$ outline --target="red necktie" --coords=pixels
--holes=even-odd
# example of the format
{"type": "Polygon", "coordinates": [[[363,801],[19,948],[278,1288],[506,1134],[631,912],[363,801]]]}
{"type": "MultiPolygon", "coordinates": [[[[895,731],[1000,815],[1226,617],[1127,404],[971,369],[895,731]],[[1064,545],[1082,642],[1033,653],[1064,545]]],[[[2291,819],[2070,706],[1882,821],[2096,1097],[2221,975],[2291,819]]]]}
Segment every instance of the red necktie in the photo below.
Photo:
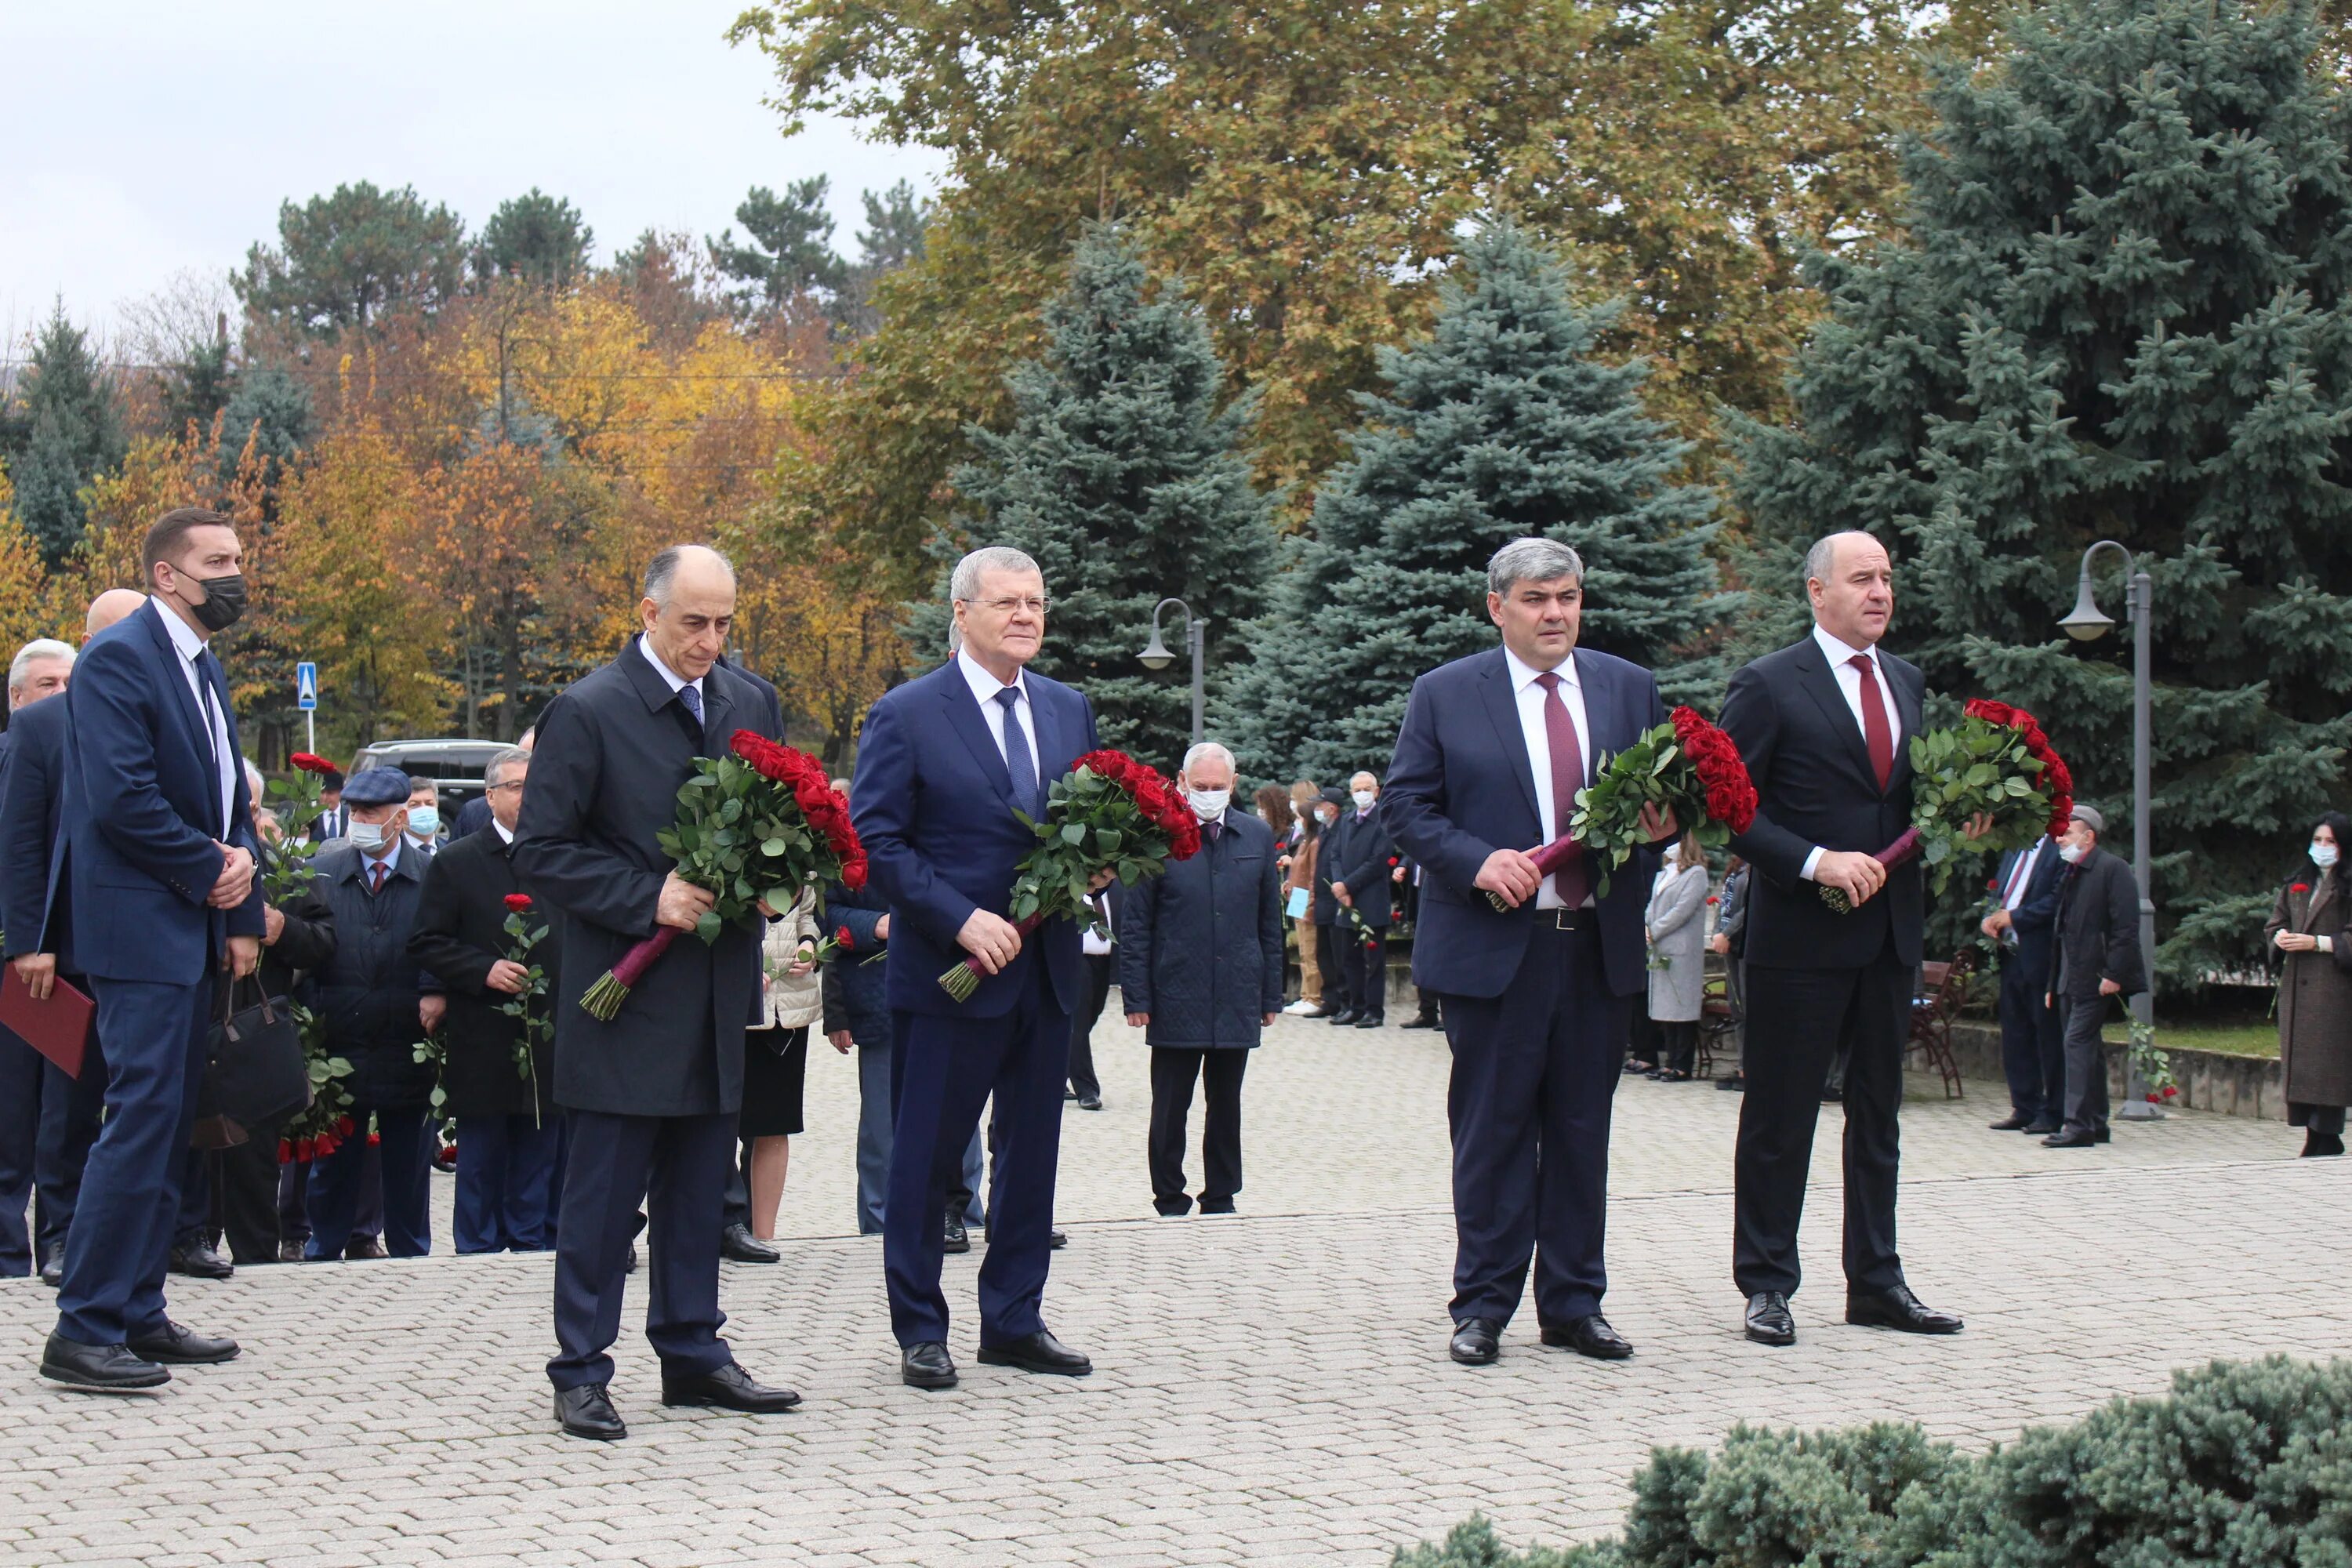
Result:
{"type": "Polygon", "coordinates": [[[1848,661],[1860,670],[1860,691],[1867,751],[1882,793],[1888,787],[1894,767],[1893,740],[1873,659],[1858,653],[1848,661]]]}
{"type": "MultiPolygon", "coordinates": [[[[1543,709],[1551,773],[1555,836],[1566,836],[1572,821],[1576,794],[1582,786],[1583,763],[1580,741],[1571,717],[1558,691],[1562,679],[1556,671],[1545,671],[1536,679],[1546,693],[1543,709]]],[[[1581,855],[1574,856],[1553,873],[1553,882],[1565,908],[1580,908],[1589,895],[1588,877],[1581,855]]]]}
{"type": "Polygon", "coordinates": [[[373,863],[371,889],[372,895],[380,894],[387,871],[387,867],[384,861],[379,860],[373,863]]]}

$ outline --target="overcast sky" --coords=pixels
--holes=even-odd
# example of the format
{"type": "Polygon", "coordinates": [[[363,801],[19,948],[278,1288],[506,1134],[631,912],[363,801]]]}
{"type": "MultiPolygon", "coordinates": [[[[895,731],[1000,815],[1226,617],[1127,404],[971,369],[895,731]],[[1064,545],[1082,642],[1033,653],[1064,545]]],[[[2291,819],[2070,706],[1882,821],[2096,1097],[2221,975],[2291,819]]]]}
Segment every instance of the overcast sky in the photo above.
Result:
{"type": "Polygon", "coordinates": [[[817,123],[788,142],[761,100],[772,83],[764,58],[721,37],[743,0],[410,0],[394,6],[280,0],[0,0],[0,62],[5,62],[6,115],[0,122],[0,323],[8,353],[59,293],[71,317],[110,328],[121,305],[155,292],[185,268],[228,272],[255,240],[274,240],[278,206],[362,178],[449,205],[476,231],[501,200],[536,186],[572,200],[593,227],[602,259],[650,226],[717,234],[749,188],[822,173],[832,176],[836,247],[848,253],[863,215],[858,194],[907,176],[928,195],[945,163],[936,153],[864,142],[847,123],[817,123]]]}

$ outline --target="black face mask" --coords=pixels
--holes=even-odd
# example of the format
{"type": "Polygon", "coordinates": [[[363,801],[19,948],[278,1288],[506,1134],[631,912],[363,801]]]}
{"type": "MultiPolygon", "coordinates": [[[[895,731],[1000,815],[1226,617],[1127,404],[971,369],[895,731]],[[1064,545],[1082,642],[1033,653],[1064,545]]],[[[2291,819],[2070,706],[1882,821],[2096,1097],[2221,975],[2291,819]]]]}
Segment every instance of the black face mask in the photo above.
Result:
{"type": "Polygon", "coordinates": [[[187,578],[206,592],[205,600],[188,607],[206,631],[215,633],[226,629],[240,618],[247,604],[245,582],[240,573],[232,573],[210,579],[187,578]]]}

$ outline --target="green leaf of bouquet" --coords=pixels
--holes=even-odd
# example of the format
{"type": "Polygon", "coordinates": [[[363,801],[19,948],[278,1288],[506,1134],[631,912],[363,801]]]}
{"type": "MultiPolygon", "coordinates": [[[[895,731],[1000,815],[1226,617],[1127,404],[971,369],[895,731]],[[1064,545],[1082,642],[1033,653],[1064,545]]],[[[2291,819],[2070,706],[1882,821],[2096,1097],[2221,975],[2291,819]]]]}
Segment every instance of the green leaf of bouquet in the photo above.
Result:
{"type": "Polygon", "coordinates": [[[715,942],[721,931],[723,925],[721,919],[715,910],[706,910],[698,920],[695,930],[698,936],[708,944],[715,942]]]}
{"type": "Polygon", "coordinates": [[[1082,824],[1073,823],[1063,826],[1060,836],[1063,842],[1073,847],[1083,847],[1087,832],[1082,824]]]}

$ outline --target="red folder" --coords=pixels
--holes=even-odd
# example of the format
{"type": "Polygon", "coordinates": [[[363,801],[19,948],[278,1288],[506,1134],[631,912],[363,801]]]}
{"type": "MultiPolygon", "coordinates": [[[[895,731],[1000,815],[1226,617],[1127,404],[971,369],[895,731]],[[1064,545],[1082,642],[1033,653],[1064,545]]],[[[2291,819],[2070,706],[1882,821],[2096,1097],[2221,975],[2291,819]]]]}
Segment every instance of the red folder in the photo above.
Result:
{"type": "Polygon", "coordinates": [[[94,1003],[90,997],[62,979],[56,980],[47,1001],[36,1001],[13,963],[0,966],[0,1022],[71,1078],[79,1079],[94,1022],[94,1003]]]}

